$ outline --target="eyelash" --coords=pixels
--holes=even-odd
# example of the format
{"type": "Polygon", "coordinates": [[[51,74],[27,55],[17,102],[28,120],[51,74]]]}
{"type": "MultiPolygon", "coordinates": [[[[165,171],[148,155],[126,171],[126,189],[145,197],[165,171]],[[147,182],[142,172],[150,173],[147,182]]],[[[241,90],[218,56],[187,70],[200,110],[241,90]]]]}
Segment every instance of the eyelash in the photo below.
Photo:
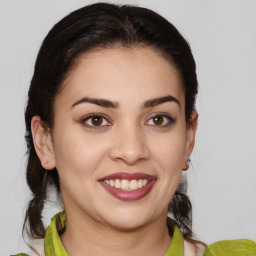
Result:
{"type": "Polygon", "coordinates": [[[109,120],[109,119],[105,114],[99,113],[93,113],[89,115],[88,115],[81,119],[81,123],[85,126],[89,128],[95,129],[99,129],[107,126],[111,126],[112,124],[109,120]],[[99,126],[91,124],[87,124],[86,122],[90,120],[91,120],[92,123],[92,118],[96,118],[94,117],[98,117],[103,119],[103,123],[106,122],[109,124],[99,125],[99,126]]]}
{"type": "Polygon", "coordinates": [[[176,119],[169,115],[170,114],[162,113],[159,113],[151,115],[147,122],[145,123],[148,123],[151,119],[153,122],[153,119],[157,117],[161,117],[165,119],[164,120],[165,123],[160,125],[153,124],[146,124],[149,126],[154,126],[156,128],[164,128],[170,126],[170,125],[175,123],[176,119]]]}
{"type": "MultiPolygon", "coordinates": [[[[99,113],[93,113],[89,115],[88,115],[81,119],[81,123],[88,128],[97,129],[103,128],[107,126],[111,126],[112,124],[109,120],[109,116],[108,118],[105,114],[99,113]],[[102,123],[98,126],[92,124],[92,118],[98,117],[103,119],[103,126],[102,123]],[[91,124],[85,123],[89,121],[90,119],[91,124]],[[107,124],[104,124],[104,122],[107,122],[107,124]]],[[[175,123],[176,119],[165,113],[158,113],[150,116],[150,118],[144,123],[148,126],[154,126],[157,128],[162,128],[167,127],[174,123],[175,123]],[[164,120],[164,124],[157,125],[155,124],[148,124],[149,121],[157,117],[162,117],[164,120]]]]}

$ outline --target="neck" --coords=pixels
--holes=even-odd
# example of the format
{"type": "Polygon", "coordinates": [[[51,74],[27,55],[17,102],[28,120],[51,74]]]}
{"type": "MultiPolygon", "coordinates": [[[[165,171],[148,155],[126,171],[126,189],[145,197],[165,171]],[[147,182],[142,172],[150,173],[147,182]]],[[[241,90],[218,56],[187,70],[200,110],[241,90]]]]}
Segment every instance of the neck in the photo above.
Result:
{"type": "Polygon", "coordinates": [[[141,227],[131,230],[120,230],[103,224],[83,215],[84,214],[73,216],[73,212],[66,209],[67,219],[67,224],[65,232],[62,234],[61,239],[64,246],[68,254],[73,256],[90,255],[104,256],[102,255],[123,256],[133,255],[140,256],[144,255],[151,256],[155,255],[164,256],[171,242],[166,223],[166,213],[165,213],[157,219],[141,227]]]}

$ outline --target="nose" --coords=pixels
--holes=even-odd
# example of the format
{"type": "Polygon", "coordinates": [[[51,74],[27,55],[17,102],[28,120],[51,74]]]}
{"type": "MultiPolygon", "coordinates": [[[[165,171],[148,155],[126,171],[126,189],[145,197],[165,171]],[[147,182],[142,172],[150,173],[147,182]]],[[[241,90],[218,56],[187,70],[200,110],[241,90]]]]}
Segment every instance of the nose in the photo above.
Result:
{"type": "Polygon", "coordinates": [[[128,127],[130,128],[127,127],[123,129],[119,129],[115,134],[115,137],[114,137],[112,146],[109,152],[110,158],[115,161],[122,161],[126,163],[128,165],[133,165],[139,162],[149,159],[150,155],[150,151],[147,145],[147,140],[145,134],[137,127],[132,127],[134,128],[128,127]]]}

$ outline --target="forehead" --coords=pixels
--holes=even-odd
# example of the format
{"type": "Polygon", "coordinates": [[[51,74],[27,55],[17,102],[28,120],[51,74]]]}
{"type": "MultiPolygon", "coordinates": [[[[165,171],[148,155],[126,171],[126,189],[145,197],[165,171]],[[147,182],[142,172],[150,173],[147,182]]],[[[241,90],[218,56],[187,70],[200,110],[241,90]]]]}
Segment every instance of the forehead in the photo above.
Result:
{"type": "Polygon", "coordinates": [[[178,98],[183,103],[184,93],[179,74],[177,70],[170,60],[165,57],[160,51],[148,47],[120,48],[101,49],[93,50],[82,55],[76,62],[68,76],[63,83],[60,97],[67,95],[69,99],[75,100],[79,97],[83,96],[104,97],[119,101],[126,98],[135,99],[147,100],[149,98],[161,97],[170,94],[178,98]]]}

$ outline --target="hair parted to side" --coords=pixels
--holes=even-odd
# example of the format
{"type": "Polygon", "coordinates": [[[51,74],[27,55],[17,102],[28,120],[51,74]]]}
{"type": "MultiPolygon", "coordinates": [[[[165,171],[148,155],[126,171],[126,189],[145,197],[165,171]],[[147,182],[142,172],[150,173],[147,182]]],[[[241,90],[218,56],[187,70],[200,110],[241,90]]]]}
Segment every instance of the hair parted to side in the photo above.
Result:
{"type": "MultiPolygon", "coordinates": [[[[188,126],[191,114],[195,107],[195,103],[198,87],[195,62],[188,44],[174,26],[161,16],[149,9],[127,5],[118,5],[103,3],[96,3],[74,11],[57,23],[49,32],[44,40],[37,57],[33,76],[28,94],[28,99],[25,113],[27,150],[28,160],[26,174],[27,182],[34,196],[28,205],[23,228],[31,238],[43,238],[45,234],[45,228],[42,221],[42,211],[50,190],[54,188],[58,195],[60,195],[59,177],[56,169],[48,171],[43,168],[35,151],[31,131],[31,120],[33,116],[38,115],[46,127],[50,129],[54,126],[54,101],[62,87],[62,83],[71,71],[77,59],[84,53],[94,49],[98,49],[121,47],[125,48],[140,47],[151,47],[158,50],[174,64],[180,76],[185,95],[185,116],[188,126]]],[[[191,225],[192,221],[191,204],[186,194],[186,189],[179,186],[168,208],[174,220],[183,233],[184,237],[192,237],[191,225]]]]}

